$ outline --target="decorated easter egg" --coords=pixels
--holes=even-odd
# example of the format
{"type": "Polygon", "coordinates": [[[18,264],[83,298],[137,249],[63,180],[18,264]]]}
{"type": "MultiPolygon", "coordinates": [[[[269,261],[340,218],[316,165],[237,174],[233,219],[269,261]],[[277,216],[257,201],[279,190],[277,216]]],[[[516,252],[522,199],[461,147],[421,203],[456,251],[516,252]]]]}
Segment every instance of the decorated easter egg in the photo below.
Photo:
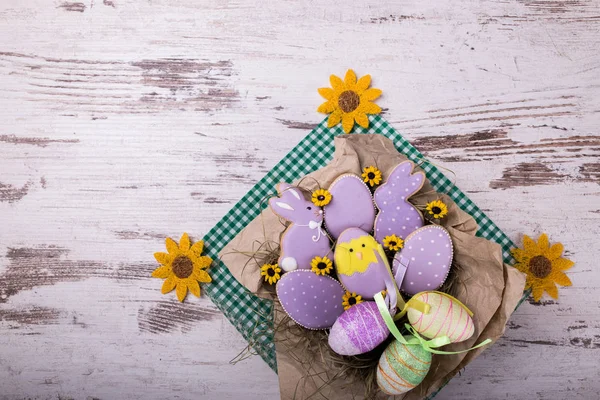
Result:
{"type": "Polygon", "coordinates": [[[342,304],[342,298],[345,292],[341,285],[334,279],[328,276],[318,275],[309,270],[294,270],[283,275],[276,286],[277,295],[284,310],[297,324],[310,329],[326,329],[331,327],[344,310],[342,304]]]}
{"type": "Polygon", "coordinates": [[[410,295],[425,291],[435,290],[442,286],[449,274],[453,258],[453,247],[451,238],[447,230],[437,225],[429,225],[419,229],[412,233],[405,239],[404,246],[394,257],[392,268],[395,279],[400,289],[410,295]]]}
{"type": "Polygon", "coordinates": [[[381,315],[375,302],[367,301],[353,306],[348,309],[340,316],[331,328],[328,342],[332,350],[341,355],[356,355],[368,352],[372,350],[385,341],[389,334],[389,331],[381,315]]]}
{"type": "MultiPolygon", "coordinates": [[[[409,391],[421,383],[427,374],[431,366],[432,354],[419,345],[406,345],[394,339],[386,348],[380,358],[376,374],[376,378],[379,388],[385,393],[389,395],[398,395],[409,391]]],[[[410,339],[407,335],[405,338],[410,339]]]]}
{"type": "Polygon", "coordinates": [[[412,297],[430,305],[430,309],[428,313],[424,314],[414,308],[409,308],[407,313],[410,324],[424,337],[432,339],[444,336],[448,337],[452,343],[459,342],[469,339],[474,334],[474,324],[469,312],[464,305],[452,296],[438,292],[422,292],[412,297]]]}
{"type": "Polygon", "coordinates": [[[383,260],[387,255],[379,253],[379,245],[371,235],[359,228],[349,228],[339,235],[334,253],[334,258],[336,271],[338,278],[344,287],[350,292],[354,292],[368,300],[373,299],[374,295],[386,289],[385,279],[390,277],[383,260]]]}
{"type": "Polygon", "coordinates": [[[383,245],[386,236],[395,235],[405,239],[412,232],[423,226],[424,221],[422,215],[413,205],[408,202],[409,197],[420,190],[425,180],[425,176],[423,172],[417,172],[413,174],[414,164],[410,161],[406,161],[397,165],[392,171],[384,184],[383,184],[374,192],[374,200],[379,212],[376,219],[374,233],[376,240],[383,245]]]}
{"type": "Polygon", "coordinates": [[[372,231],[375,218],[375,209],[371,193],[367,185],[363,182],[361,178],[352,174],[344,174],[336,179],[328,189],[332,196],[331,202],[324,207],[325,224],[328,231],[336,240],[340,234],[349,227],[356,227],[368,232],[372,231]]]}

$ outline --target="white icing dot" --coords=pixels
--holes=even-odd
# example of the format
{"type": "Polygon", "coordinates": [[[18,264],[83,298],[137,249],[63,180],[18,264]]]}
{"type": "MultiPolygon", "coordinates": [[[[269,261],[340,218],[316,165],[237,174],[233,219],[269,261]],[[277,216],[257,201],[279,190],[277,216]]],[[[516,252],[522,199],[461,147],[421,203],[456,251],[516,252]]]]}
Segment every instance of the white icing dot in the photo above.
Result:
{"type": "Polygon", "coordinates": [[[412,249],[412,246],[407,247],[410,249],[412,249]]]}
{"type": "Polygon", "coordinates": [[[443,265],[442,268],[445,268],[443,269],[447,268],[447,265],[443,265]]]}
{"type": "Polygon", "coordinates": [[[424,251],[424,248],[421,248],[421,251],[424,251]]]}
{"type": "Polygon", "coordinates": [[[284,294],[287,294],[287,292],[284,292],[284,294]]]}
{"type": "Polygon", "coordinates": [[[295,298],[292,300],[296,301],[298,299],[295,298]]]}
{"type": "Polygon", "coordinates": [[[295,289],[293,286],[291,290],[294,291],[295,289]]]}
{"type": "Polygon", "coordinates": [[[402,226],[402,229],[406,229],[406,226],[402,226]]]}
{"type": "Polygon", "coordinates": [[[392,186],[395,186],[395,183],[392,183],[392,186]]]}
{"type": "Polygon", "coordinates": [[[412,186],[415,186],[415,183],[413,181],[412,186]]]}
{"type": "Polygon", "coordinates": [[[439,234],[439,237],[442,237],[442,234],[439,234]]]}
{"type": "Polygon", "coordinates": [[[401,196],[401,199],[404,200],[405,200],[405,196],[401,196]]]}
{"type": "Polygon", "coordinates": [[[387,193],[391,195],[393,193],[391,191],[387,191],[389,192],[387,193]]]}
{"type": "Polygon", "coordinates": [[[417,225],[416,224],[415,229],[419,229],[419,226],[417,225]]]}
{"type": "Polygon", "coordinates": [[[409,221],[410,219],[410,217],[406,217],[406,220],[409,221]]]}
{"type": "Polygon", "coordinates": [[[301,285],[303,285],[303,282],[301,282],[301,285]]]}
{"type": "Polygon", "coordinates": [[[422,275],[422,272],[418,272],[418,275],[422,275]]]}
{"type": "MultiPolygon", "coordinates": [[[[318,306],[314,306],[315,310],[317,307],[318,306]]],[[[316,318],[316,317],[315,316],[315,318],[316,318]]]]}
{"type": "Polygon", "coordinates": [[[422,237],[419,236],[418,239],[420,242],[422,239],[422,237]]]}
{"type": "Polygon", "coordinates": [[[435,241],[433,240],[431,240],[431,243],[435,243],[435,241]]]}
{"type": "Polygon", "coordinates": [[[444,246],[447,248],[450,246],[447,244],[444,246]]]}
{"type": "Polygon", "coordinates": [[[385,205],[387,205],[387,202],[385,201],[382,203],[385,205]]]}
{"type": "Polygon", "coordinates": [[[412,257],[411,260],[414,261],[415,261],[415,257],[412,257]]]}
{"type": "Polygon", "coordinates": [[[324,303],[327,303],[327,300],[324,300],[324,303]]]}
{"type": "Polygon", "coordinates": [[[437,278],[437,277],[440,275],[436,274],[433,276],[437,278]]]}
{"type": "Polygon", "coordinates": [[[314,288],[314,285],[311,285],[311,288],[314,288]]]}
{"type": "Polygon", "coordinates": [[[435,254],[438,256],[440,256],[440,253],[435,254]]]}
{"type": "Polygon", "coordinates": [[[414,285],[414,282],[410,282],[410,285],[414,285]]]}
{"type": "Polygon", "coordinates": [[[299,310],[295,311],[298,312],[299,312],[299,310]]]}
{"type": "Polygon", "coordinates": [[[302,292],[303,295],[305,295],[305,292],[302,292]]]}
{"type": "Polygon", "coordinates": [[[316,297],[318,296],[314,296],[314,299],[318,298],[316,297]]]}
{"type": "Polygon", "coordinates": [[[432,265],[432,262],[428,262],[428,265],[432,265]]]}
{"type": "Polygon", "coordinates": [[[391,228],[388,228],[388,231],[391,231],[391,228]]]}
{"type": "Polygon", "coordinates": [[[410,190],[407,188],[405,188],[405,192],[408,192],[410,190]]]}
{"type": "Polygon", "coordinates": [[[394,218],[392,218],[392,221],[395,222],[397,220],[394,218]]]}
{"type": "Polygon", "coordinates": [[[307,305],[306,301],[304,304],[305,305],[307,305]]]}
{"type": "Polygon", "coordinates": [[[427,286],[428,287],[432,286],[428,283],[427,286]]]}

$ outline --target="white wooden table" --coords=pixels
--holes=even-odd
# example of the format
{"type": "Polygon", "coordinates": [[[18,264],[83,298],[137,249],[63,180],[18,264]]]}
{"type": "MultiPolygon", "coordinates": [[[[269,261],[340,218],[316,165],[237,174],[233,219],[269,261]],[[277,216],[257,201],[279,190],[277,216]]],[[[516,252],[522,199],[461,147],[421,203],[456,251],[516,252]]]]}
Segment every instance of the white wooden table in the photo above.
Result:
{"type": "Polygon", "coordinates": [[[233,366],[228,363],[245,345],[244,340],[208,299],[191,297],[181,306],[173,295],[160,295],[162,281],[148,277],[155,266],[152,253],[163,250],[165,236],[179,237],[185,230],[198,239],[215,224],[225,212],[323,117],[314,112],[321,101],[316,88],[328,85],[328,76],[354,68],[359,75],[372,74],[374,86],[383,89],[384,116],[434,162],[457,172],[457,184],[512,238],[520,243],[520,235],[548,232],[552,241],[562,241],[576,265],[569,274],[575,286],[560,290],[561,300],[523,305],[511,319],[505,336],[443,389],[439,399],[593,399],[600,389],[600,276],[597,272],[600,228],[600,1],[484,0],[436,2],[378,1],[283,2],[188,0],[2,0],[0,10],[0,399],[253,399],[278,398],[277,377],[258,356],[233,366]]]}

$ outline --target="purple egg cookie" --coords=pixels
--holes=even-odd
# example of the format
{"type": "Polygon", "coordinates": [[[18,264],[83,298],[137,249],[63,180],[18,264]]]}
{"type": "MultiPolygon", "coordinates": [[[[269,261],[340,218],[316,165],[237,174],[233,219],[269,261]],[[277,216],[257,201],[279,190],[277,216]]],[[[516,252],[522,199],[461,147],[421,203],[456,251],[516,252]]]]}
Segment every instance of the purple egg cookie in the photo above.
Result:
{"type": "Polygon", "coordinates": [[[409,234],[423,226],[424,221],[422,215],[413,205],[408,202],[408,198],[420,190],[425,180],[425,176],[422,172],[412,173],[414,165],[411,161],[405,161],[396,166],[388,177],[386,182],[376,189],[374,196],[374,200],[376,205],[379,210],[375,223],[375,230],[374,235],[377,241],[382,244],[385,237],[394,234],[402,238],[406,238],[409,234]]]}
{"type": "Polygon", "coordinates": [[[351,174],[344,174],[337,178],[328,189],[332,196],[331,202],[324,207],[325,226],[333,238],[337,239],[340,234],[347,228],[356,227],[368,232],[372,231],[375,217],[375,212],[372,195],[369,189],[359,176],[351,174]]]}
{"type": "Polygon", "coordinates": [[[404,292],[410,295],[414,295],[420,292],[436,290],[445,282],[450,270],[453,258],[453,247],[451,238],[447,230],[437,225],[429,225],[419,229],[408,236],[405,240],[403,249],[396,253],[393,262],[393,274],[399,288],[404,292]]]}
{"type": "Polygon", "coordinates": [[[284,310],[296,323],[306,328],[318,330],[330,328],[343,311],[342,298],[345,292],[341,285],[334,279],[328,276],[318,275],[308,270],[297,270],[284,274],[276,286],[277,295],[284,310]]]}
{"type": "Polygon", "coordinates": [[[381,315],[375,302],[369,301],[352,306],[339,317],[331,329],[329,336],[328,342],[332,350],[341,355],[349,355],[347,356],[362,354],[371,351],[386,340],[390,333],[381,315]]]}
{"type": "Polygon", "coordinates": [[[337,241],[334,253],[334,260],[337,276],[341,283],[348,291],[356,293],[367,300],[372,300],[374,295],[384,290],[392,290],[393,288],[387,265],[384,261],[385,253],[380,253],[381,247],[370,234],[358,228],[350,228],[341,233],[337,241]]]}

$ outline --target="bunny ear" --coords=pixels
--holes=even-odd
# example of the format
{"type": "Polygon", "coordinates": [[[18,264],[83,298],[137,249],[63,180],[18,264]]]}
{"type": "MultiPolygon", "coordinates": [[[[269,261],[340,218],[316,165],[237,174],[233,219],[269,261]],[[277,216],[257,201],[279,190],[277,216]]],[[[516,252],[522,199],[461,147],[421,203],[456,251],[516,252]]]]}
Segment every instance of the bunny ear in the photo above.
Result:
{"type": "Polygon", "coordinates": [[[277,190],[281,199],[285,200],[289,203],[296,203],[305,201],[304,196],[298,188],[286,183],[281,183],[277,185],[277,190]]]}
{"type": "Polygon", "coordinates": [[[277,197],[274,197],[269,200],[269,205],[272,211],[277,215],[287,220],[291,220],[294,212],[294,208],[289,204],[281,198],[277,197]]]}

